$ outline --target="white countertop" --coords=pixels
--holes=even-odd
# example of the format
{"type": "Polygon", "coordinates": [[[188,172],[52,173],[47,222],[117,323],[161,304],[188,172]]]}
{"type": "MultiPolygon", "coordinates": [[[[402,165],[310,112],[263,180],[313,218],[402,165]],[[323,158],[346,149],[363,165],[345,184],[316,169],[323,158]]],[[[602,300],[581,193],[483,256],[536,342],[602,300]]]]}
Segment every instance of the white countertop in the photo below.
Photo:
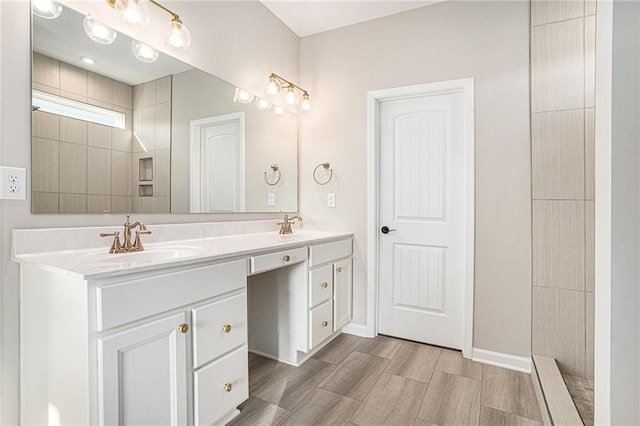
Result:
{"type": "Polygon", "coordinates": [[[353,233],[343,232],[334,232],[295,230],[293,234],[283,235],[273,232],[233,235],[145,244],[146,251],[120,254],[110,254],[103,248],[98,249],[94,248],[74,250],[62,250],[46,252],[15,254],[12,259],[22,265],[46,270],[82,280],[94,280],[157,269],[195,264],[206,261],[214,261],[315,244],[351,237],[353,233]]]}

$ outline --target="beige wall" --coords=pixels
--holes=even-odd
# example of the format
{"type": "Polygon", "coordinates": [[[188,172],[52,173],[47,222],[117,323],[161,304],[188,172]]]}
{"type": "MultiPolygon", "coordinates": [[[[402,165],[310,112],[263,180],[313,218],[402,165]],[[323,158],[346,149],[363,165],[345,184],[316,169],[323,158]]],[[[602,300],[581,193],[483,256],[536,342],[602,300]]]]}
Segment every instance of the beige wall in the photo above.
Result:
{"type": "Polygon", "coordinates": [[[532,124],[533,284],[533,353],[556,358],[561,371],[568,374],[593,378],[594,330],[594,185],[594,153],[596,5],[594,1],[565,2],[561,8],[555,0],[532,2],[531,56],[532,124]]]}
{"type": "MultiPolygon", "coordinates": [[[[193,41],[190,51],[180,59],[237,85],[259,92],[269,72],[277,72],[298,80],[298,38],[263,6],[256,2],[215,2],[182,1],[165,3],[177,11],[192,31],[193,41]]],[[[10,261],[11,243],[11,228],[22,228],[111,225],[124,223],[120,215],[107,216],[31,215],[30,210],[31,196],[25,201],[0,201],[0,287],[1,291],[0,322],[0,371],[1,387],[0,424],[10,425],[18,423],[19,350],[19,277],[17,264],[10,261]]],[[[30,168],[31,155],[30,46],[30,7],[28,1],[0,1],[0,37],[2,44],[0,55],[0,148],[0,164],[30,168]]],[[[142,217],[148,224],[226,220],[239,216],[187,215],[146,215],[142,217]]],[[[121,28],[113,13],[104,2],[74,3],[75,7],[84,12],[92,10],[95,17],[116,28],[121,28]]],[[[166,16],[159,13],[157,21],[139,39],[161,49],[162,26],[166,25],[166,16]]],[[[277,218],[280,214],[262,215],[241,215],[243,219],[259,218],[277,218]]]]}
{"type": "Polygon", "coordinates": [[[445,2],[417,10],[303,38],[301,42],[301,84],[312,93],[313,110],[302,117],[301,130],[300,188],[302,215],[307,223],[330,229],[355,231],[354,260],[354,320],[362,325],[366,322],[366,136],[366,91],[414,84],[471,77],[475,79],[476,195],[476,214],[474,347],[521,356],[530,355],[531,230],[529,104],[529,2],[445,2]],[[324,189],[313,182],[311,172],[316,165],[328,160],[335,172],[337,208],[327,209],[324,189]]]}
{"type": "Polygon", "coordinates": [[[120,129],[39,111],[33,112],[33,164],[32,204],[34,212],[48,214],[64,213],[69,214],[84,213],[129,212],[132,206],[131,179],[131,164],[132,88],[128,85],[40,54],[33,54],[33,73],[34,89],[44,92],[116,111],[125,114],[126,129],[120,129]]]}

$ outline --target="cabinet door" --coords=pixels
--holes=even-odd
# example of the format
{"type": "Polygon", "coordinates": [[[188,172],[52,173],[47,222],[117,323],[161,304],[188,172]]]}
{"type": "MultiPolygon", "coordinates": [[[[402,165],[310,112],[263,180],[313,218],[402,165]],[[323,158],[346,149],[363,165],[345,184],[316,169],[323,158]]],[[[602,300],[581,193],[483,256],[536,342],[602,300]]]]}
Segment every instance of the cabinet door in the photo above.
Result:
{"type": "Polygon", "coordinates": [[[334,263],[334,319],[333,330],[337,331],[350,322],[352,317],[352,259],[350,258],[334,263]]]}
{"type": "Polygon", "coordinates": [[[132,328],[111,336],[98,340],[99,368],[99,385],[101,389],[99,413],[102,424],[139,425],[170,425],[187,424],[187,389],[186,334],[178,327],[186,323],[186,313],[179,313],[141,326],[132,328]]]}

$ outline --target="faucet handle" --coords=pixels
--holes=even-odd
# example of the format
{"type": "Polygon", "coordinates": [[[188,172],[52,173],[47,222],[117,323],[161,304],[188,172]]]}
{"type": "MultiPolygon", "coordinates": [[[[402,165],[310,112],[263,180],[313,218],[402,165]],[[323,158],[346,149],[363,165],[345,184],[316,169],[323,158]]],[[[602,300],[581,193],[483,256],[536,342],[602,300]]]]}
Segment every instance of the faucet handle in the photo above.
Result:
{"type": "Polygon", "coordinates": [[[109,251],[109,253],[120,253],[122,250],[122,246],[119,237],[120,232],[115,232],[113,233],[100,233],[101,238],[102,237],[106,237],[113,236],[114,238],[112,245],[109,251]]]}
{"type": "Polygon", "coordinates": [[[136,231],[136,236],[133,245],[133,249],[137,251],[143,251],[144,247],[142,243],[140,235],[144,235],[143,234],[147,235],[152,233],[151,231],[143,230],[145,231],[140,230],[142,231],[136,231]]]}

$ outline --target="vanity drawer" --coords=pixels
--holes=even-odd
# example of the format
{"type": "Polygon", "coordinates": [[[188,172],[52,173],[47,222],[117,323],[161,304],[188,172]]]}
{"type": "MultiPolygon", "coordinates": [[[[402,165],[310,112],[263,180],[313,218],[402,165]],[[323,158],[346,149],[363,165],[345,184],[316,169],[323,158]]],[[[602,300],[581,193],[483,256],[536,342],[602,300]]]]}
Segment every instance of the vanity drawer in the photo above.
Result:
{"type": "Polygon", "coordinates": [[[310,308],[318,305],[323,302],[331,299],[333,295],[333,265],[326,265],[326,266],[313,270],[309,272],[309,306],[310,308]]]}
{"type": "Polygon", "coordinates": [[[237,289],[246,288],[246,260],[242,260],[207,266],[179,272],[170,273],[97,287],[96,294],[97,331],[101,331],[173,309],[219,295],[237,289]]]}
{"type": "Polygon", "coordinates": [[[250,273],[254,274],[286,266],[304,261],[307,259],[307,247],[302,247],[293,249],[280,251],[278,252],[255,256],[250,257],[250,273]]]}
{"type": "Polygon", "coordinates": [[[217,361],[194,372],[194,408],[195,416],[194,425],[210,425],[248,399],[248,350],[246,345],[217,361]]]}
{"type": "Polygon", "coordinates": [[[350,238],[345,240],[310,246],[309,266],[311,267],[349,256],[352,254],[352,239],[350,238]]]}
{"type": "Polygon", "coordinates": [[[238,295],[209,304],[192,310],[194,357],[194,368],[197,368],[234,348],[247,343],[247,294],[243,293],[238,295]]]}
{"type": "Polygon", "coordinates": [[[309,323],[309,328],[310,332],[309,337],[310,349],[312,349],[318,344],[328,337],[333,333],[333,310],[332,312],[333,305],[331,301],[330,301],[311,310],[309,313],[310,318],[309,323]]]}

